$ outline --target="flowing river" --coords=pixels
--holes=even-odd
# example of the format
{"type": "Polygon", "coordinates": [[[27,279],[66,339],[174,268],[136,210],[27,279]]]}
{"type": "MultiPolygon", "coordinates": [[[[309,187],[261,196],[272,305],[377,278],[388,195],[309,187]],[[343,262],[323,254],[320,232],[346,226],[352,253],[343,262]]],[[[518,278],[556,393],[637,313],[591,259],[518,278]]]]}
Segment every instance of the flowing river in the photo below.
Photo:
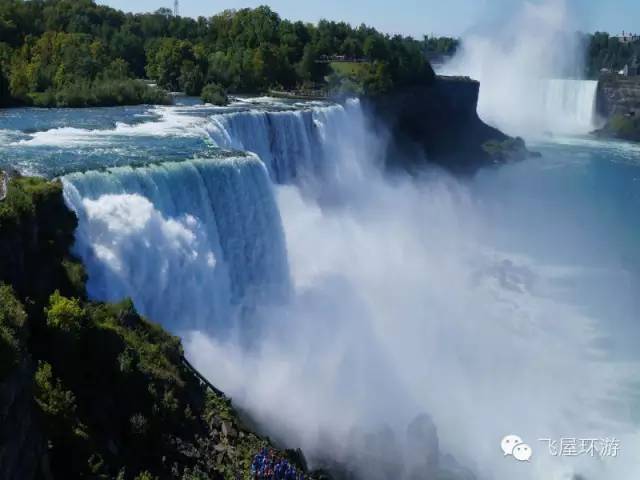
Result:
{"type": "Polygon", "coordinates": [[[302,447],[313,463],[328,458],[354,461],[366,471],[366,450],[388,461],[414,461],[404,442],[408,423],[427,412],[439,430],[440,450],[482,479],[570,479],[574,473],[590,478],[638,479],[640,369],[637,346],[640,334],[640,145],[595,140],[587,136],[549,136],[529,144],[543,156],[480,172],[472,178],[458,179],[434,168],[418,178],[386,173],[381,166],[385,139],[371,130],[367,116],[356,99],[339,104],[254,98],[238,100],[228,107],[210,107],[186,98],[177,106],[64,110],[17,109],[0,111],[0,166],[63,180],[66,202],[79,218],[75,250],[88,267],[90,296],[103,301],[131,297],[140,312],[182,337],[189,359],[277,439],[302,447]],[[554,455],[551,447],[562,440],[613,439],[620,450],[609,454],[554,455]],[[530,463],[503,457],[499,441],[507,434],[519,434],[534,450],[530,463]],[[383,436],[383,445],[359,440],[363,433],[383,436]]]}

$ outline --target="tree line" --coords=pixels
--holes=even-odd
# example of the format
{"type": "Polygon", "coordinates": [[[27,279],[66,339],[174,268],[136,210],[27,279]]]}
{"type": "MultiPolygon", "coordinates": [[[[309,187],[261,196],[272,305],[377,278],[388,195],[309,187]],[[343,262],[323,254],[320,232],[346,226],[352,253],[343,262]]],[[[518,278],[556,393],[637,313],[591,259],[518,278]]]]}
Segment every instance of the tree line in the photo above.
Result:
{"type": "Polygon", "coordinates": [[[97,4],[92,0],[3,0],[0,4],[0,104],[51,105],[147,103],[160,103],[166,100],[165,93],[135,79],[148,78],[166,91],[183,91],[190,95],[200,95],[205,86],[210,85],[208,90],[242,93],[256,93],[271,89],[287,89],[326,86],[326,79],[333,74],[331,85],[341,88],[353,84],[358,90],[368,94],[382,93],[398,86],[429,83],[435,75],[427,59],[429,55],[446,54],[452,49],[452,42],[426,37],[421,40],[399,35],[387,35],[363,24],[354,28],[347,23],[322,20],[317,24],[285,20],[265,5],[254,9],[227,10],[211,17],[190,18],[174,16],[168,8],[145,14],[130,14],[97,4]],[[331,66],[319,59],[337,55],[360,59],[364,65],[349,75],[332,72],[331,66]]]}
{"type": "Polygon", "coordinates": [[[640,62],[640,41],[626,43],[622,43],[618,38],[605,32],[597,32],[588,37],[588,42],[586,66],[587,74],[589,78],[597,78],[603,70],[613,72],[617,72],[623,69],[627,65],[631,66],[634,61],[640,62]]]}

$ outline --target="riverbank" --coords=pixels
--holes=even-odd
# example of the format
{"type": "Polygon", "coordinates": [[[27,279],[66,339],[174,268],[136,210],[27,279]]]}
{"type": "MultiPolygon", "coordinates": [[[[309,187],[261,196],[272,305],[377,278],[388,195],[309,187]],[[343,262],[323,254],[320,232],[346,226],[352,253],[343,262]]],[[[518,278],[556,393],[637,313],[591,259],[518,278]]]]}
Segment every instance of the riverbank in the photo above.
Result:
{"type": "Polygon", "coordinates": [[[66,108],[104,107],[146,105],[169,105],[173,103],[171,96],[165,91],[142,80],[128,79],[115,79],[117,80],[94,81],[76,81],[56,90],[52,88],[42,92],[30,92],[19,99],[15,99],[10,106],[15,107],[66,108]]]}

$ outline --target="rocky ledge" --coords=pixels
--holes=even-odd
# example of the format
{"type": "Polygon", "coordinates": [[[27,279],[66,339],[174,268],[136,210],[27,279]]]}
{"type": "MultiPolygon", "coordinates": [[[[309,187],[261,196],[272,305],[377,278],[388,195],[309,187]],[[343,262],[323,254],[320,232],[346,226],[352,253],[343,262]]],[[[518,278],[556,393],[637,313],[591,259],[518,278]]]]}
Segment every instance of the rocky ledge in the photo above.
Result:
{"type": "Polygon", "coordinates": [[[387,156],[391,166],[399,166],[411,170],[428,163],[436,164],[456,173],[474,173],[478,168],[526,158],[531,155],[522,139],[510,137],[485,123],[479,118],[477,111],[480,83],[467,77],[444,77],[440,76],[431,85],[409,87],[378,97],[366,99],[364,105],[372,114],[378,124],[390,131],[392,139],[387,156]]]}

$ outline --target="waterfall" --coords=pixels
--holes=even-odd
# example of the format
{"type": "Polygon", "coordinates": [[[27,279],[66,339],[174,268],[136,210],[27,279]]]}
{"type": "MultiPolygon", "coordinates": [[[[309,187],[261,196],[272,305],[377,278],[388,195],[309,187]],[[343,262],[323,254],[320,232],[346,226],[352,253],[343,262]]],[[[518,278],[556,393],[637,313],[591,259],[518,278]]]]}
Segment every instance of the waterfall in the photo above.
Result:
{"type": "Polygon", "coordinates": [[[561,132],[576,133],[588,133],[595,128],[594,119],[596,108],[597,81],[561,79],[544,80],[542,91],[544,115],[547,123],[561,132]]]}
{"type": "Polygon", "coordinates": [[[130,296],[140,312],[176,331],[184,328],[219,329],[226,327],[233,317],[234,310],[283,300],[289,291],[289,275],[283,229],[266,169],[257,158],[251,156],[220,160],[215,159],[168,162],[143,168],[121,167],[99,172],[74,173],[63,178],[66,201],[79,218],[75,249],[89,271],[88,291],[92,298],[115,301],[130,296]]]}
{"type": "Polygon", "coordinates": [[[176,331],[187,329],[219,330],[239,317],[237,313],[280,302],[288,296],[290,289],[289,269],[283,228],[273,192],[274,184],[291,184],[315,196],[336,197],[337,187],[352,186],[360,174],[359,151],[365,141],[365,123],[358,101],[350,101],[343,105],[312,104],[298,109],[280,107],[280,111],[267,111],[263,108],[217,113],[203,118],[198,126],[191,117],[183,135],[201,134],[221,148],[247,152],[223,159],[166,160],[150,166],[126,166],[68,174],[63,177],[66,202],[79,218],[75,249],[86,265],[89,273],[88,290],[92,298],[114,301],[130,296],[141,313],[176,331]]]}
{"type": "Polygon", "coordinates": [[[588,134],[596,128],[595,122],[597,81],[564,79],[517,78],[505,79],[502,84],[481,84],[478,111],[483,120],[504,130],[509,134],[525,136],[537,136],[542,134],[581,135],[588,134]]]}
{"type": "Polygon", "coordinates": [[[265,163],[273,180],[280,184],[296,183],[301,186],[315,185],[324,188],[352,177],[358,173],[360,165],[347,161],[359,158],[354,149],[362,150],[366,129],[363,113],[357,100],[348,100],[345,105],[325,105],[295,110],[271,111],[254,110],[235,112],[212,116],[206,128],[214,143],[223,148],[253,152],[265,163]]]}

